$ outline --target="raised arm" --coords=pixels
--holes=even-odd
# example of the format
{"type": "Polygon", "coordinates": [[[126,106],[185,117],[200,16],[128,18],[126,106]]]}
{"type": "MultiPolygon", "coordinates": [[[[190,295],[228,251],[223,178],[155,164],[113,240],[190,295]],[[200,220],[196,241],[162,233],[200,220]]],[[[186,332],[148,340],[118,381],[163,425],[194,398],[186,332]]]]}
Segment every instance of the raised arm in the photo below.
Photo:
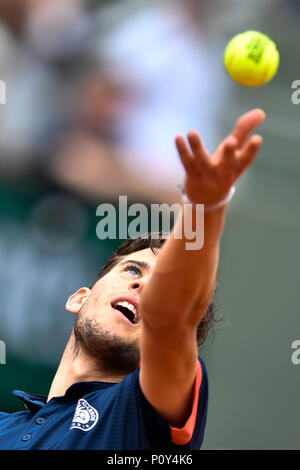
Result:
{"type": "MultiPolygon", "coordinates": [[[[141,344],[140,384],[144,394],[149,401],[169,424],[178,427],[183,426],[190,412],[197,365],[197,352],[196,333],[197,327],[207,309],[214,291],[219,257],[219,244],[225,220],[226,206],[204,214],[204,246],[197,250],[186,250],[186,243],[191,242],[183,236],[180,240],[174,237],[174,230],[161,250],[152,276],[143,289],[140,305],[143,322],[143,330],[141,344]]],[[[257,109],[245,114],[237,121],[231,133],[217,148],[211,156],[207,154],[196,131],[191,131],[188,135],[188,144],[182,136],[176,136],[176,146],[186,172],[184,184],[188,199],[195,204],[213,205],[226,198],[231,188],[239,177],[255,158],[263,139],[256,135],[249,137],[253,131],[265,118],[264,111],[257,109]]],[[[175,224],[183,223],[185,209],[183,204],[182,213],[175,224]]]]}

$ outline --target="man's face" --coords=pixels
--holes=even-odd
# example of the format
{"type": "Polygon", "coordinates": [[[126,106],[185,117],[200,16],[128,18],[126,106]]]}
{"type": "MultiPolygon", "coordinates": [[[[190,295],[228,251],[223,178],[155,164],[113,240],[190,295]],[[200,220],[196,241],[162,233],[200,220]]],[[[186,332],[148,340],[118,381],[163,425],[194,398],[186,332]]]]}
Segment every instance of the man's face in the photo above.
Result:
{"type": "Polygon", "coordinates": [[[139,306],[140,297],[144,287],[150,277],[157,260],[157,256],[148,248],[122,257],[114,267],[93,286],[92,290],[87,293],[82,292],[82,296],[88,296],[78,314],[74,327],[75,337],[78,345],[89,355],[99,359],[99,363],[102,362],[101,366],[116,371],[128,373],[138,367],[139,359],[139,344],[141,333],[142,323],[139,306]]]}

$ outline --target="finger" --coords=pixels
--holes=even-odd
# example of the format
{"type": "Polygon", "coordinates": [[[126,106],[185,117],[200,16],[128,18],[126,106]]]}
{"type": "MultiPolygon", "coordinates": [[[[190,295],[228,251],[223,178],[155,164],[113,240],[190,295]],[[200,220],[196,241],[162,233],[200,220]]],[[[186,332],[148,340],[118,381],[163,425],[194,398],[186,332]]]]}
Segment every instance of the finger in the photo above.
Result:
{"type": "Polygon", "coordinates": [[[255,135],[251,137],[242,150],[236,152],[236,157],[238,172],[239,177],[243,172],[254,160],[262,144],[263,140],[260,135],[255,135]]]}
{"type": "Polygon", "coordinates": [[[264,111],[258,108],[243,114],[237,121],[234,127],[231,135],[237,138],[240,147],[245,143],[247,139],[251,132],[263,122],[266,116],[264,111]]]}
{"type": "Polygon", "coordinates": [[[238,142],[236,138],[233,136],[229,136],[224,140],[222,145],[223,147],[220,153],[219,162],[222,166],[222,167],[230,170],[234,167],[235,169],[236,164],[236,160],[235,153],[237,149],[238,142]]]}
{"type": "Polygon", "coordinates": [[[191,170],[194,164],[194,161],[193,156],[190,151],[184,138],[182,135],[178,135],[175,139],[175,143],[179,156],[184,167],[186,171],[187,172],[191,170]]]}
{"type": "Polygon", "coordinates": [[[197,166],[198,170],[203,170],[203,168],[208,166],[209,162],[209,157],[202,143],[198,132],[194,130],[188,133],[188,141],[194,157],[196,166],[197,166]]]}

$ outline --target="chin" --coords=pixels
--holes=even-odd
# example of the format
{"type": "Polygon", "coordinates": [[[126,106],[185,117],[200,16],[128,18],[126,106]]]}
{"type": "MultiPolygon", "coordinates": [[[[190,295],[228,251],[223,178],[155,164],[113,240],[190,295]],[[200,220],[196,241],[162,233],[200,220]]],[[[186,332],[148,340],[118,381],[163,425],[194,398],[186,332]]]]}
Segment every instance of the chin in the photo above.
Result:
{"type": "Polygon", "coordinates": [[[127,374],[132,372],[139,366],[140,360],[140,354],[139,339],[136,333],[130,334],[130,327],[133,329],[130,324],[120,327],[120,324],[108,325],[104,326],[96,323],[94,319],[82,318],[78,318],[74,325],[74,332],[76,345],[86,356],[99,363],[99,368],[117,374],[127,374]]]}

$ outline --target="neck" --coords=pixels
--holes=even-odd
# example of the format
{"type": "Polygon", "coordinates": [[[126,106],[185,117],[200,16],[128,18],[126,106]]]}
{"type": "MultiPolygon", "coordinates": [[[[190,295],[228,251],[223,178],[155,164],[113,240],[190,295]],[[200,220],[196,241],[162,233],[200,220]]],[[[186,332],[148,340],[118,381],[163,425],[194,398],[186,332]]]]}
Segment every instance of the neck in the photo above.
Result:
{"type": "Polygon", "coordinates": [[[95,361],[87,356],[79,349],[75,347],[75,339],[73,330],[64,352],[58,368],[51,385],[47,401],[54,397],[63,396],[68,388],[74,383],[84,381],[103,381],[116,383],[121,381],[124,376],[114,375],[100,366],[99,361],[95,361]]]}

